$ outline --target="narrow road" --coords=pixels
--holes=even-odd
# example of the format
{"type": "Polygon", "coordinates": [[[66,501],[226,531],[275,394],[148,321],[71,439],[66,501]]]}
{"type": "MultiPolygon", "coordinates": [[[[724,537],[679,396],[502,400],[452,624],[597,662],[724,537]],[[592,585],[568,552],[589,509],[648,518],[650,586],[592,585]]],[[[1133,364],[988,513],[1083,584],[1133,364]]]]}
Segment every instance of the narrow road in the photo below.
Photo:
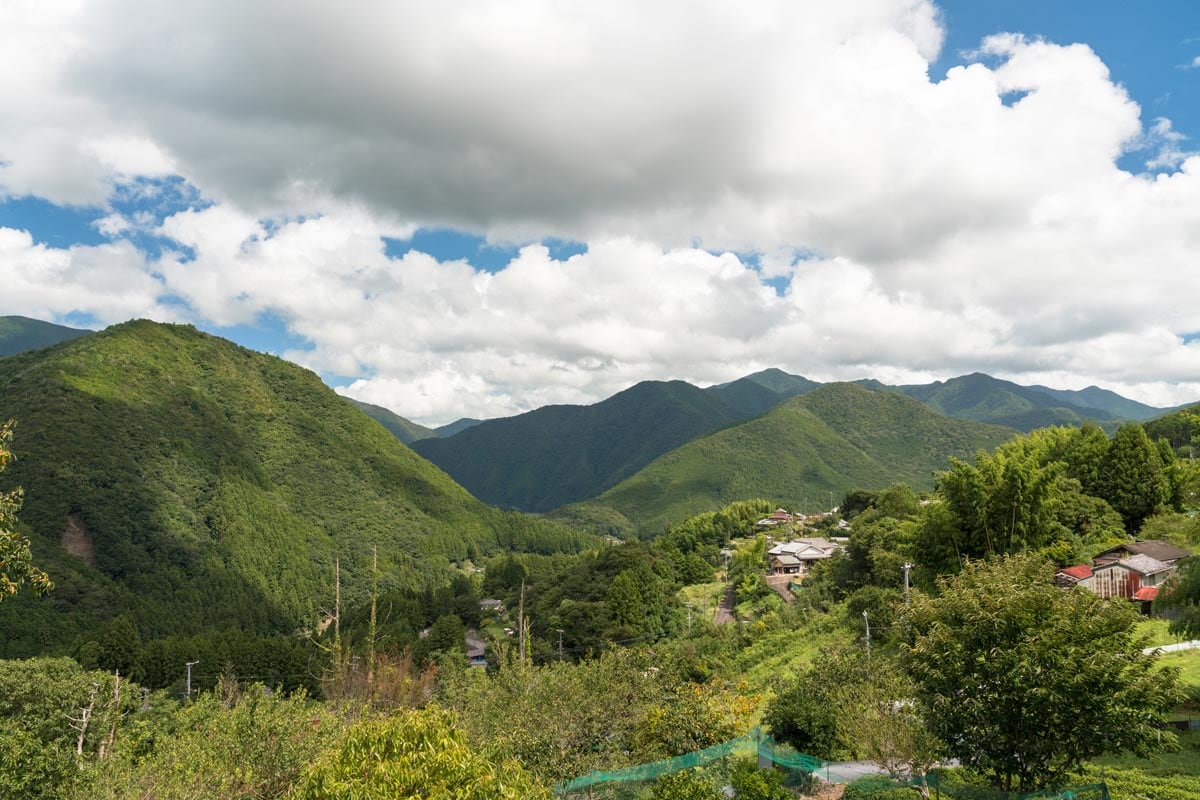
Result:
{"type": "Polygon", "coordinates": [[[1193,640],[1173,644],[1154,646],[1146,648],[1142,651],[1147,654],[1151,654],[1157,652],[1165,653],[1195,649],[1200,649],[1200,640],[1193,640]]]}
{"type": "Polygon", "coordinates": [[[726,590],[725,594],[716,609],[714,621],[714,624],[718,625],[727,624],[734,621],[734,591],[732,586],[728,586],[726,590]]]}

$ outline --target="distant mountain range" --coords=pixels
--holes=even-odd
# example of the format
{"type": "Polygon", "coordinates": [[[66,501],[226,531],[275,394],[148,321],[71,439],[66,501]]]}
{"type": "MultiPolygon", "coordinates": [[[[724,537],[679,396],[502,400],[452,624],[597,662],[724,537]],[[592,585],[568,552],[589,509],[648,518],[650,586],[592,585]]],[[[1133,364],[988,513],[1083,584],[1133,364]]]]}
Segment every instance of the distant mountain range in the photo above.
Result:
{"type": "Polygon", "coordinates": [[[0,316],[0,358],[29,350],[44,348],[86,335],[92,331],[72,328],[21,316],[0,316]]]}
{"type": "Polygon", "coordinates": [[[851,488],[879,489],[899,480],[920,488],[931,488],[933,471],[946,468],[948,457],[970,458],[978,449],[990,449],[1015,435],[1014,429],[946,417],[903,395],[842,383],[827,385],[788,400],[755,419],[698,438],[658,458],[642,470],[593,499],[555,512],[564,521],[617,533],[651,534],[688,515],[714,510],[734,500],[756,496],[810,511],[830,508],[851,488]]]}
{"type": "Polygon", "coordinates": [[[545,511],[593,496],[629,476],[662,454],[718,427],[737,422],[747,417],[716,396],[682,381],[641,383],[593,406],[549,406],[512,417],[482,422],[447,438],[427,438],[412,442],[413,449],[454,476],[458,482],[487,503],[530,511],[545,511]]]}

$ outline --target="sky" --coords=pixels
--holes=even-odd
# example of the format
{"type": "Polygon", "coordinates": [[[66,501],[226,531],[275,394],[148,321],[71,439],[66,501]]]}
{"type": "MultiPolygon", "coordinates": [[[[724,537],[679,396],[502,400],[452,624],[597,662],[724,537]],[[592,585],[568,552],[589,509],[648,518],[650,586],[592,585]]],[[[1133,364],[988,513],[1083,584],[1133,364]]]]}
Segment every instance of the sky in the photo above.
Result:
{"type": "Polygon", "coordinates": [[[467,0],[248,1],[0,0],[0,311],[94,329],[136,317],[185,323],[312,368],[340,392],[426,424],[511,415],[552,403],[593,403],[642,380],[681,379],[707,386],[772,366],[822,381],[872,377],[890,383],[921,383],[973,372],[1074,390],[1095,384],[1161,407],[1200,399],[1200,5],[1189,0],[945,0],[684,0],[588,2],[467,0]]]}

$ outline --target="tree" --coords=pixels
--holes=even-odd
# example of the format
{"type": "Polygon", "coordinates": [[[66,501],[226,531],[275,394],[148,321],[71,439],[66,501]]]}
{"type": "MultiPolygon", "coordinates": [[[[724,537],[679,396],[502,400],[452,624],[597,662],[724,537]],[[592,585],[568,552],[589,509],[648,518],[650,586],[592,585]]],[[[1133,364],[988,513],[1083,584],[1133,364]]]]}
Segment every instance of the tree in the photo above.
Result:
{"type": "Polygon", "coordinates": [[[1174,737],[1157,727],[1180,699],[1177,671],[1157,668],[1156,656],[1141,653],[1144,642],[1133,634],[1137,616],[1129,602],[1104,600],[1083,589],[1062,590],[1054,586],[1050,566],[1034,556],[1021,555],[985,562],[970,562],[958,576],[940,580],[938,597],[915,596],[906,616],[912,638],[903,651],[903,666],[913,681],[916,706],[927,726],[946,746],[947,753],[965,766],[984,775],[999,789],[1028,791],[1057,783],[1086,760],[1107,752],[1149,753],[1174,737]]]}
{"type": "Polygon", "coordinates": [[[1172,609],[1175,613],[1170,624],[1170,632],[1176,635],[1192,637],[1200,637],[1200,557],[1191,557],[1180,562],[1175,573],[1161,590],[1154,604],[1155,611],[1172,609]]]}
{"type": "MultiPolygon", "coordinates": [[[[48,576],[34,565],[29,540],[16,533],[16,515],[22,501],[22,490],[17,488],[8,492],[0,492],[0,598],[14,595],[27,581],[35,593],[42,593],[51,589],[53,585],[48,576]]],[[[0,426],[0,474],[13,456],[10,448],[15,421],[10,420],[0,426]]]]}
{"type": "Polygon", "coordinates": [[[1171,499],[1171,486],[1160,451],[1150,439],[1141,425],[1130,423],[1119,428],[1102,463],[1102,478],[1103,496],[1124,519],[1128,530],[1133,533],[1139,529],[1143,521],[1171,499]]]}
{"type": "Polygon", "coordinates": [[[407,712],[381,719],[367,719],[356,723],[347,730],[340,743],[323,754],[306,774],[294,795],[297,799],[341,797],[368,800],[404,797],[441,797],[468,800],[523,800],[527,798],[552,798],[550,791],[542,786],[515,760],[493,762],[469,746],[464,735],[456,729],[455,720],[446,712],[428,710],[407,712]]]}

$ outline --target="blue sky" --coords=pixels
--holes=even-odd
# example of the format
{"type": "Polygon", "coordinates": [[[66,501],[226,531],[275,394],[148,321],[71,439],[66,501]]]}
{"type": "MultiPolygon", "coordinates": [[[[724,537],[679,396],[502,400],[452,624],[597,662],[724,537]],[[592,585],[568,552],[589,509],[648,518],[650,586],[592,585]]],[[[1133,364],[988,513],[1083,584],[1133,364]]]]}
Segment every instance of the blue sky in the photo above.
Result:
{"type": "Polygon", "coordinates": [[[427,424],[515,413],[550,402],[594,402],[639,380],[684,378],[704,385],[772,366],[824,380],[864,377],[915,383],[975,371],[1067,388],[1097,384],[1161,406],[1200,398],[1200,314],[1178,300],[1199,293],[1193,232],[1200,207],[1200,8],[1189,2],[993,2],[890,0],[860,4],[760,0],[735,13],[715,0],[650,8],[625,0],[599,6],[447,2],[436,7],[370,2],[353,15],[316,3],[277,16],[267,3],[214,2],[175,13],[150,13],[132,0],[50,8],[21,0],[0,14],[0,66],[10,78],[0,95],[0,299],[0,310],[93,328],[136,316],[184,322],[314,368],[339,390],[427,424]],[[269,22],[273,46],[264,49],[256,34],[269,22]]]}

